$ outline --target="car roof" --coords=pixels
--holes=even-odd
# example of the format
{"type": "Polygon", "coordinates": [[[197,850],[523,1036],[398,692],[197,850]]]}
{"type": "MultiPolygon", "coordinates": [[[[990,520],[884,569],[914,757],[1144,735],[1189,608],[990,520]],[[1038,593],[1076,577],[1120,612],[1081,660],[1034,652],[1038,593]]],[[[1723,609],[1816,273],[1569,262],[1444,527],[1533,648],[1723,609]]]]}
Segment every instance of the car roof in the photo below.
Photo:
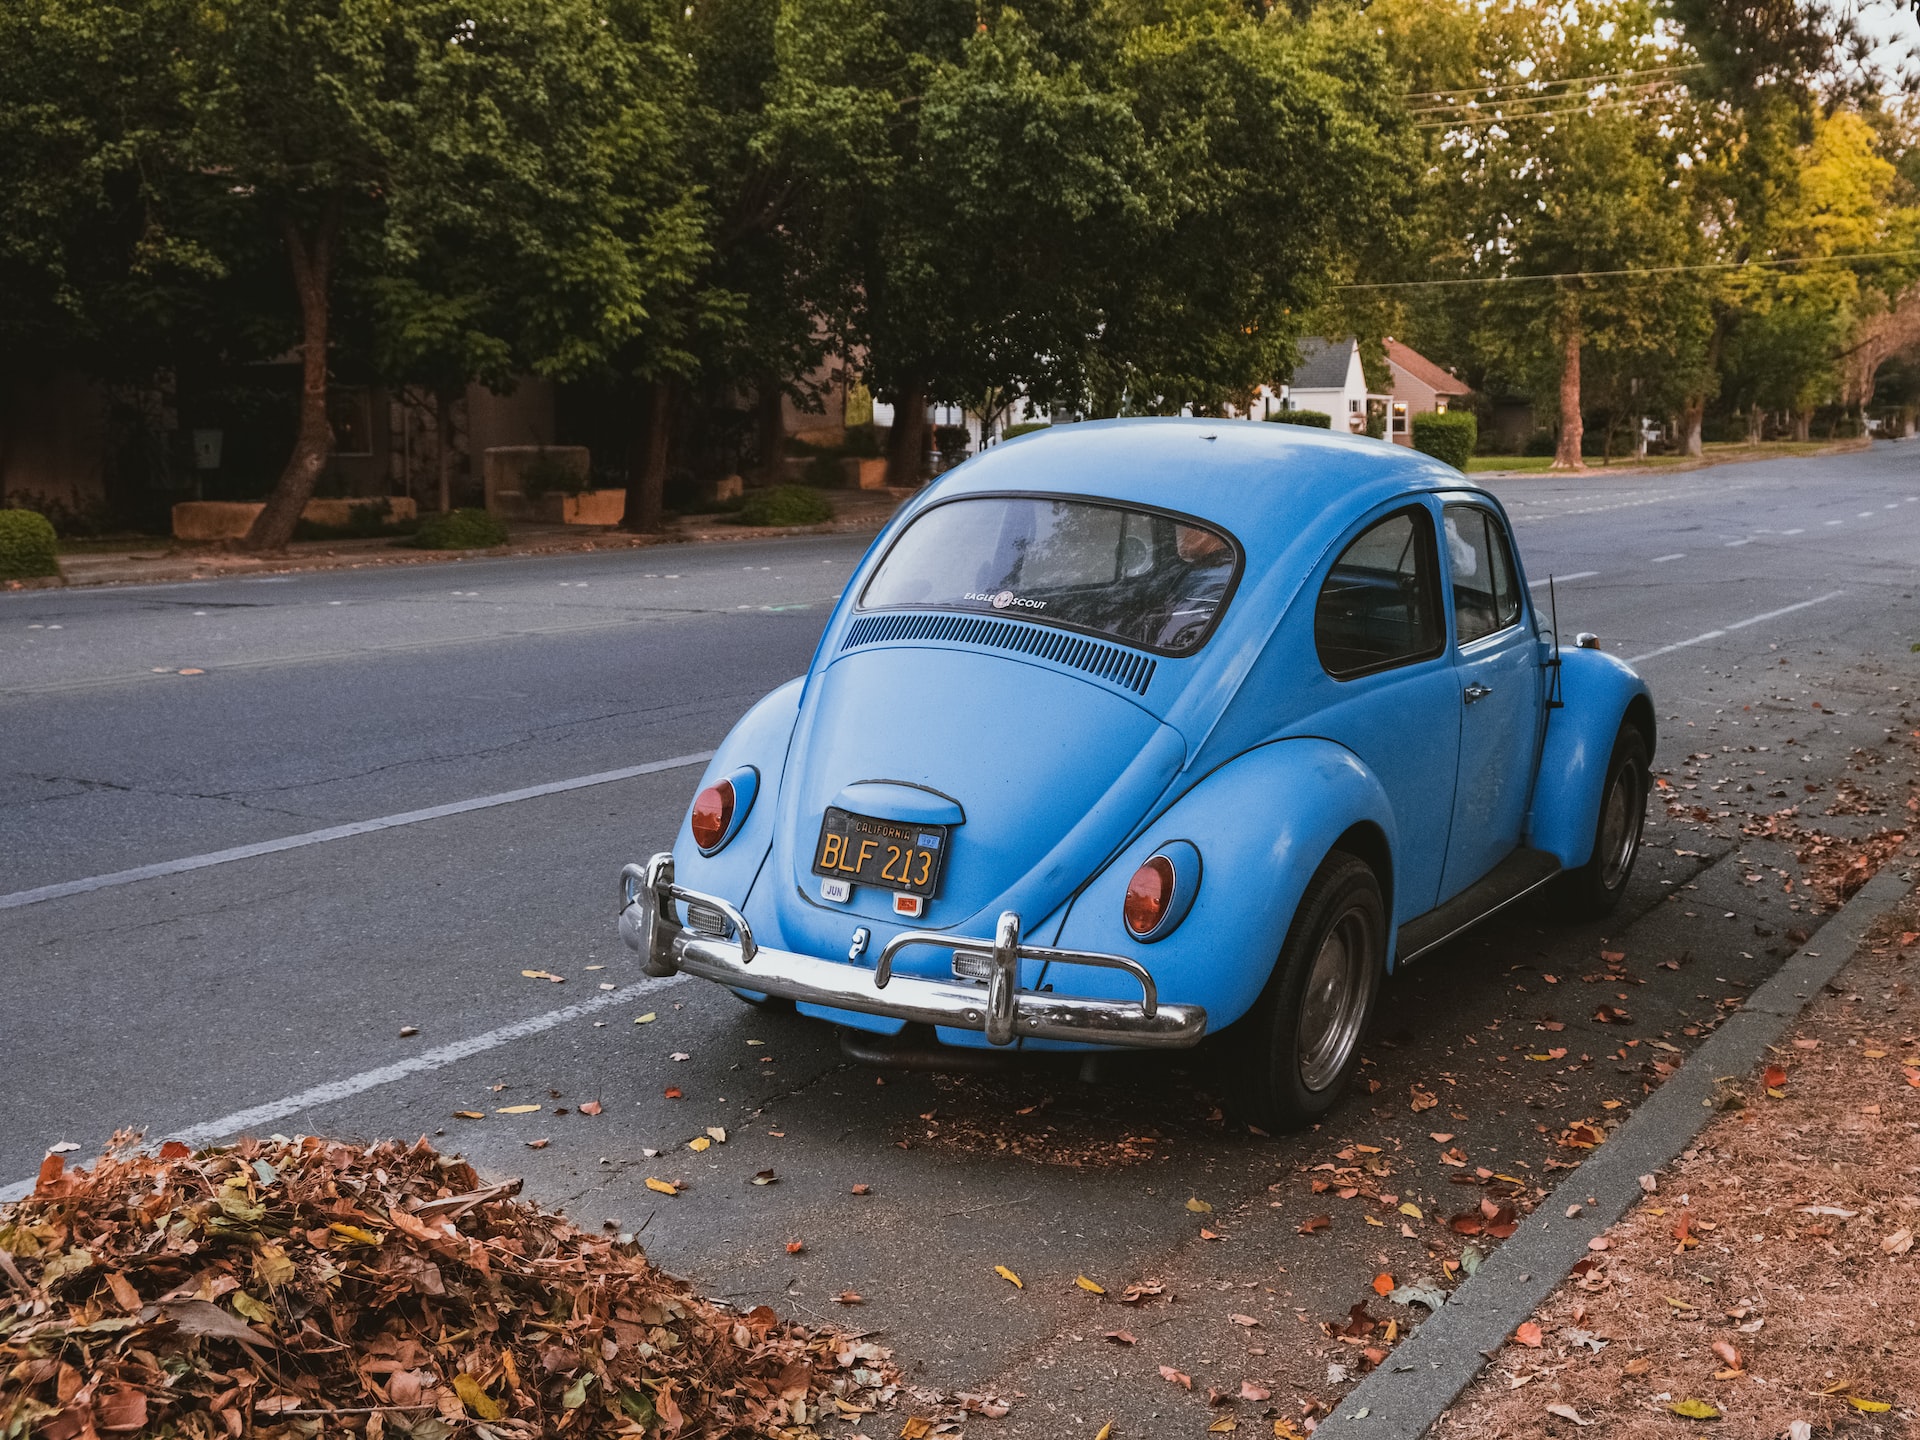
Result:
{"type": "Polygon", "coordinates": [[[1091,496],[1182,511],[1227,528],[1250,553],[1278,554],[1314,532],[1337,531],[1366,510],[1413,491],[1480,489],[1461,473],[1425,454],[1370,438],[1338,435],[1309,426],[1227,419],[1141,418],[1054,425],[994,446],[940,479],[926,497],[927,504],[977,493],[1014,492],[1091,496]]]}

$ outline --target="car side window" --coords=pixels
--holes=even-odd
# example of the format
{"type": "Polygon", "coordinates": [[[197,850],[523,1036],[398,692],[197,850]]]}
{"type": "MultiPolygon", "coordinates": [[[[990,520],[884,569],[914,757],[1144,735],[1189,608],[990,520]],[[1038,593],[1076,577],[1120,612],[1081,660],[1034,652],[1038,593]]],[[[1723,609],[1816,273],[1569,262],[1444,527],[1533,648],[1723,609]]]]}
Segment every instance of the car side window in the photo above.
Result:
{"type": "Polygon", "coordinates": [[[1438,569],[1432,521],[1424,507],[1413,507],[1388,516],[1367,529],[1341,552],[1318,596],[1315,613],[1315,643],[1322,666],[1336,679],[1348,679],[1435,656],[1445,648],[1437,579],[1438,569]]]}
{"type": "Polygon", "coordinates": [[[1465,645],[1511,626],[1519,619],[1521,608],[1514,565],[1502,523],[1487,510],[1474,505],[1446,505],[1442,514],[1451,570],[1457,642],[1465,645]]]}

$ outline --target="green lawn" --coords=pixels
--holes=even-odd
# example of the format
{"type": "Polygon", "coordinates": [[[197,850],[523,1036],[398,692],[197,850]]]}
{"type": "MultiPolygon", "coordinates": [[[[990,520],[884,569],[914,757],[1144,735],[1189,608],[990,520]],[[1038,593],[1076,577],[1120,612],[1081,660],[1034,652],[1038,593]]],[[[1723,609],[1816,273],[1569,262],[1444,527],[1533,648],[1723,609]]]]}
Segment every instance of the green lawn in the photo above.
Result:
{"type": "MultiPolygon", "coordinates": [[[[1744,442],[1709,442],[1704,447],[1706,460],[1718,460],[1778,458],[1819,452],[1830,442],[1820,441],[1797,442],[1770,441],[1751,446],[1744,442]]],[[[1551,456],[1515,456],[1479,455],[1471,458],[1466,468],[1468,474],[1502,471],[1528,473],[1541,472],[1551,468],[1551,456]]],[[[1618,456],[1608,463],[1595,456],[1586,456],[1589,468],[1604,469],[1613,466],[1632,466],[1638,468],[1665,468],[1700,462],[1682,455],[1652,455],[1637,460],[1629,456],[1618,456]]]]}
{"type": "Polygon", "coordinates": [[[1546,470],[1552,463],[1552,456],[1508,456],[1487,455],[1471,457],[1465,470],[1468,474],[1492,471],[1520,471],[1525,472],[1546,470]]]}

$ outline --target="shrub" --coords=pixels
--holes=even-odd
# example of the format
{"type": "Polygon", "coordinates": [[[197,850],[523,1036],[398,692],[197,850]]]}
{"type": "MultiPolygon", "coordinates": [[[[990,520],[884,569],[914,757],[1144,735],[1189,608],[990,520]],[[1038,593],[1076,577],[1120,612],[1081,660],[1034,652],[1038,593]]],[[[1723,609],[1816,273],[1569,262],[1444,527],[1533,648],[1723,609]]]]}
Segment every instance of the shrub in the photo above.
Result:
{"type": "Polygon", "coordinates": [[[966,460],[971,438],[968,429],[964,426],[942,425],[935,427],[934,434],[935,446],[940,455],[944,468],[952,468],[966,460]]]}
{"type": "Polygon", "coordinates": [[[1411,422],[1413,448],[1463,471],[1473,455],[1478,435],[1477,418],[1470,412],[1462,411],[1420,413],[1413,416],[1411,422]]]}
{"type": "Polygon", "coordinates": [[[838,488],[846,482],[844,469],[838,457],[829,453],[822,452],[814,455],[804,468],[803,480],[806,485],[823,488],[838,488]]]}
{"type": "Polygon", "coordinates": [[[38,512],[22,509],[0,509],[0,580],[34,578],[60,575],[55,530],[50,522],[38,512]]]}
{"type": "Polygon", "coordinates": [[[520,491],[527,499],[536,501],[549,494],[576,496],[587,492],[592,486],[591,471],[571,465],[558,455],[549,455],[543,451],[522,469],[520,477],[520,491]]]}
{"type": "Polygon", "coordinates": [[[881,454],[878,431],[872,421],[860,424],[849,425],[846,430],[846,441],[841,451],[845,456],[860,458],[878,458],[881,454]]]}
{"type": "Polygon", "coordinates": [[[1557,436],[1552,430],[1541,429],[1535,431],[1524,444],[1521,452],[1524,456],[1531,457],[1554,456],[1557,452],[1557,436]]]}
{"type": "Polygon", "coordinates": [[[1265,417],[1270,422],[1308,426],[1331,430],[1332,426],[1332,416],[1325,412],[1300,409],[1288,409],[1274,412],[1265,417]]]}
{"type": "Polygon", "coordinates": [[[1012,439],[1022,435],[1050,428],[1051,422],[1047,421],[1037,421],[1033,422],[1025,422],[1007,427],[1000,436],[1003,441],[1012,439]]]}
{"type": "Polygon", "coordinates": [[[815,490],[803,486],[787,484],[747,493],[734,517],[734,523],[756,526],[796,526],[816,524],[833,519],[834,511],[830,502],[815,490]]]}
{"type": "Polygon", "coordinates": [[[496,516],[482,509],[463,508],[424,517],[409,542],[414,548],[445,550],[485,549],[507,544],[509,537],[506,525],[496,516]]]}

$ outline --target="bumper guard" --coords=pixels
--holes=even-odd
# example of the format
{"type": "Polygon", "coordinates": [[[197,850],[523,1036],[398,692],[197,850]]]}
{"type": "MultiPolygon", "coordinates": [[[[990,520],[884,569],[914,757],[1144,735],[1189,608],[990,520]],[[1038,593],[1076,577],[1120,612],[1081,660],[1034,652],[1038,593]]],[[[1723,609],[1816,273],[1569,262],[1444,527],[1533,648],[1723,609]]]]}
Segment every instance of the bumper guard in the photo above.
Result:
{"type": "Polygon", "coordinates": [[[874,969],[758,946],[746,918],[727,901],[674,884],[672,854],[660,853],[643,866],[629,863],[621,873],[619,928],[625,944],[640,956],[649,975],[691,974],[732,987],[830,1007],[935,1025],[983,1031],[992,1045],[1004,1046],[1023,1036],[1141,1048],[1186,1048],[1206,1034],[1206,1012],[1199,1006],[1159,1004],[1153,976],[1137,962],[1122,956],[1023,944],[1019,914],[1004,911],[991,941],[924,931],[904,931],[885,944],[874,969]],[[1018,988],[1018,964],[1024,959],[1122,970],[1135,978],[1143,993],[1139,1003],[1076,997],[1018,988]],[[895,957],[904,949],[918,945],[948,948],[957,973],[984,976],[984,982],[957,977],[950,981],[892,974],[895,957]],[[724,918],[732,938],[719,938],[679,924],[677,901],[724,918]]]}

